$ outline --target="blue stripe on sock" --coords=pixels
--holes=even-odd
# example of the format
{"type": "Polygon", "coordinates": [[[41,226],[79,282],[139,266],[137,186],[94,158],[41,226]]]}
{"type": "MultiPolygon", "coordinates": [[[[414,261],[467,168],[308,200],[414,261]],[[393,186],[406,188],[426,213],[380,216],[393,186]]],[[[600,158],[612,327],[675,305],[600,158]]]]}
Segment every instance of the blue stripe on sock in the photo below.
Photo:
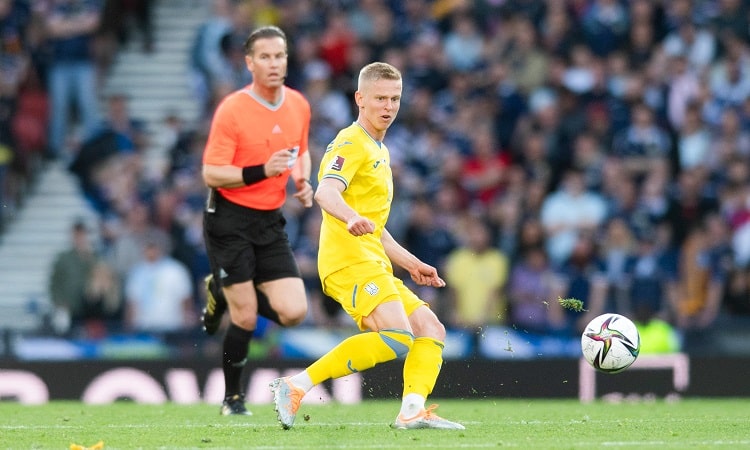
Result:
{"type": "MultiPolygon", "coordinates": [[[[401,342],[385,334],[381,331],[379,334],[381,338],[395,353],[399,357],[405,356],[409,352],[409,347],[401,342]]],[[[382,330],[393,333],[397,333],[407,335],[413,340],[414,338],[412,334],[406,331],[400,330],[382,330]]]]}

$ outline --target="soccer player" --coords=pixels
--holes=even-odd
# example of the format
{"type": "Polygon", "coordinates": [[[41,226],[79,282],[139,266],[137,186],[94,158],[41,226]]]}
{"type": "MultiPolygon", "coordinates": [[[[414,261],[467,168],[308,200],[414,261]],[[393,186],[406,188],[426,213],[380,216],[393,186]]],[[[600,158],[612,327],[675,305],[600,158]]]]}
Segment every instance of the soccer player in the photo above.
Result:
{"type": "Polygon", "coordinates": [[[252,32],[245,43],[246,65],[253,76],[253,82],[223,99],[215,112],[203,157],[203,179],[210,190],[203,222],[206,246],[212,273],[206,278],[207,302],[202,318],[205,331],[212,336],[219,329],[224,311],[229,310],[230,322],[223,341],[223,369],[225,384],[225,396],[221,410],[222,415],[247,415],[241,381],[250,342],[259,314],[285,327],[301,323],[307,313],[307,300],[302,280],[284,228],[285,220],[280,210],[285,201],[288,178],[292,177],[297,190],[294,196],[306,207],[312,207],[313,191],[309,181],[311,161],[308,151],[308,136],[311,113],[309,104],[300,93],[283,85],[287,69],[287,41],[282,29],[268,25],[252,32]]]}
{"type": "Polygon", "coordinates": [[[279,421],[285,430],[292,427],[302,399],[312,387],[329,379],[342,377],[406,355],[402,406],[393,426],[397,428],[426,428],[465,429],[462,425],[443,419],[434,413],[435,405],[425,408],[425,401],[435,385],[442,363],[445,329],[432,310],[393,274],[393,263],[408,271],[413,281],[420,285],[439,287],[445,286],[436,269],[420,260],[397,243],[385,227],[393,195],[393,183],[388,150],[382,141],[399,110],[402,91],[401,73],[389,64],[377,62],[366,66],[360,71],[355,99],[359,112],[356,122],[341,131],[327,148],[319,169],[319,186],[314,196],[323,212],[318,261],[319,273],[325,293],[338,301],[363,332],[346,339],[303,371],[293,376],[274,380],[271,385],[279,421]]]}

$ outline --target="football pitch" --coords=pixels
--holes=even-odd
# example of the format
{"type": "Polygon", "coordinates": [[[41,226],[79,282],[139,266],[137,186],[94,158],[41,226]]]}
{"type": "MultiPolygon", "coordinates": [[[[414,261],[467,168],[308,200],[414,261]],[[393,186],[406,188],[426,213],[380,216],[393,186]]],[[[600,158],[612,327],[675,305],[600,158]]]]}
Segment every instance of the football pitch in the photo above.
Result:
{"type": "Polygon", "coordinates": [[[455,449],[517,448],[560,449],[621,448],[632,449],[655,449],[750,448],[750,399],[693,399],[669,402],[662,400],[614,403],[596,402],[584,405],[575,400],[528,400],[440,400],[438,414],[466,425],[466,430],[392,430],[389,425],[396,415],[399,403],[391,400],[368,400],[356,405],[302,405],[294,429],[282,430],[277,422],[271,405],[249,405],[254,416],[219,417],[217,405],[147,405],[124,402],[98,406],[58,401],[39,406],[26,406],[11,402],[0,402],[0,449],[68,449],[72,443],[88,447],[102,440],[106,449],[455,449]]]}

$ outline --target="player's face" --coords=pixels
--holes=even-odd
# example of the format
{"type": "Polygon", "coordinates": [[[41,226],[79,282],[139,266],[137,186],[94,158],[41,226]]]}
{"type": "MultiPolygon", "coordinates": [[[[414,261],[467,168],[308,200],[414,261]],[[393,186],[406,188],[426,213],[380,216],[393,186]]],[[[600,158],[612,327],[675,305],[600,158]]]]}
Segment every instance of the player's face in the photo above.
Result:
{"type": "Polygon", "coordinates": [[[271,88],[283,86],[287,71],[287,51],[285,43],[281,37],[259,38],[253,45],[253,52],[245,57],[247,68],[253,75],[253,82],[265,87],[271,88]]]}
{"type": "MultiPolygon", "coordinates": [[[[383,134],[394,121],[400,108],[400,104],[402,92],[402,80],[380,79],[364,83],[356,93],[355,98],[360,110],[360,122],[367,126],[368,131],[373,131],[378,135],[383,134]]],[[[375,136],[381,139],[382,136],[375,136]]]]}

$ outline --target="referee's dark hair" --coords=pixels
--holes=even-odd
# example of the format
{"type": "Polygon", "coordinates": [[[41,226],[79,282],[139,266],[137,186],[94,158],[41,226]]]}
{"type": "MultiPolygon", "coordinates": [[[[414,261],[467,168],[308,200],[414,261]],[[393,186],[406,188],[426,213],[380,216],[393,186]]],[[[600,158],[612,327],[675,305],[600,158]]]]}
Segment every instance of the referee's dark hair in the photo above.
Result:
{"type": "Polygon", "coordinates": [[[245,42],[243,47],[246,55],[252,55],[254,43],[259,39],[277,37],[283,38],[286,47],[287,39],[285,33],[280,28],[276,26],[269,25],[258,28],[251,33],[245,42]]]}

